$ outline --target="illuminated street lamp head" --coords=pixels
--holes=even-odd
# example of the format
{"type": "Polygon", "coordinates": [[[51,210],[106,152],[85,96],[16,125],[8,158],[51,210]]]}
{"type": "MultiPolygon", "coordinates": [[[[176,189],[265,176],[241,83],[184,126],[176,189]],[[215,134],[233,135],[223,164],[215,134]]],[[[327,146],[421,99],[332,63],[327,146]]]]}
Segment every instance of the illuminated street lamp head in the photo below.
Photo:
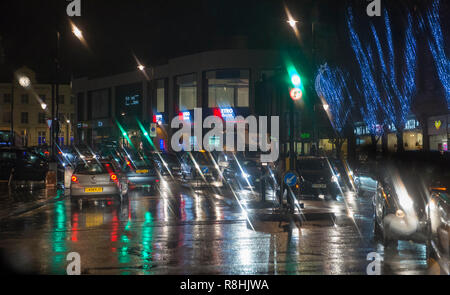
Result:
{"type": "Polygon", "coordinates": [[[329,105],[328,104],[324,104],[323,107],[326,112],[329,108],[329,105]]]}
{"type": "Polygon", "coordinates": [[[70,124],[70,120],[66,120],[67,123],[70,124]]]}
{"type": "Polygon", "coordinates": [[[290,19],[286,22],[293,28],[297,27],[296,26],[296,24],[298,21],[291,19],[290,19]]]}
{"type": "Polygon", "coordinates": [[[31,83],[30,79],[26,76],[20,76],[18,79],[19,85],[25,88],[28,88],[31,84],[31,83]]]}
{"type": "Polygon", "coordinates": [[[145,67],[146,66],[140,64],[139,63],[138,68],[140,71],[144,71],[145,67]]]}
{"type": "Polygon", "coordinates": [[[83,35],[81,30],[75,25],[72,22],[72,31],[75,36],[79,39],[81,39],[79,40],[83,39],[83,35]]]}
{"type": "Polygon", "coordinates": [[[41,103],[41,107],[44,111],[47,107],[48,106],[44,103],[41,103]]]}

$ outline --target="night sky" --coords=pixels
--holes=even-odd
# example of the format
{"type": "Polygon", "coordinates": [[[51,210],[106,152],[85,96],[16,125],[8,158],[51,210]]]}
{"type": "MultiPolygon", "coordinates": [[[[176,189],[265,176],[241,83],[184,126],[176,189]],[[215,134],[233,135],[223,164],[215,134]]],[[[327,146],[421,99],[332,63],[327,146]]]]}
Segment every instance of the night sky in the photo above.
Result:
{"type": "MultiPolygon", "coordinates": [[[[56,29],[61,32],[61,46],[60,55],[64,79],[69,80],[71,76],[99,76],[134,70],[136,66],[133,53],[147,66],[162,64],[172,57],[214,49],[222,49],[236,47],[230,40],[245,40],[248,48],[284,49],[299,45],[286,22],[284,4],[288,6],[295,18],[307,20],[314,19],[338,26],[343,24],[345,7],[350,4],[359,8],[361,13],[368,2],[364,0],[306,0],[288,1],[266,0],[228,0],[224,1],[202,0],[168,1],[151,0],[82,0],[82,16],[70,18],[83,32],[89,48],[84,47],[71,33],[66,12],[67,0],[2,0],[0,4],[0,33],[4,55],[1,70],[3,77],[14,68],[27,65],[38,73],[38,80],[51,82],[53,73],[53,60],[56,50],[56,29]]],[[[340,41],[344,43],[345,38],[341,36],[340,41]]]]}

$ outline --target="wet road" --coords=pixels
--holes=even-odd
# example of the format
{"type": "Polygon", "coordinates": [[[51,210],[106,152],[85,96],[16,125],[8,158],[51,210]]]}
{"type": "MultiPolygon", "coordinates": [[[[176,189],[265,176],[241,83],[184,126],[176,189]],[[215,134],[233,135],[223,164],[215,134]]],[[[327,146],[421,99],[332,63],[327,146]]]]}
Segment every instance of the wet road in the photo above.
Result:
{"type": "MultiPolygon", "coordinates": [[[[66,274],[66,255],[71,252],[80,253],[82,274],[366,274],[368,263],[367,256],[371,251],[381,254],[381,274],[427,274],[435,271],[434,266],[426,262],[425,246],[408,242],[399,242],[398,249],[384,253],[383,246],[373,240],[373,214],[370,196],[358,197],[352,194],[345,194],[336,201],[305,201],[305,210],[335,212],[336,219],[332,220],[307,221],[299,227],[293,224],[274,222],[261,222],[252,217],[254,213],[265,212],[270,209],[242,209],[231,192],[197,188],[171,181],[163,181],[163,191],[160,195],[134,191],[124,203],[112,198],[94,201],[72,202],[69,196],[55,194],[50,196],[42,192],[35,194],[40,198],[52,201],[24,213],[13,209],[17,214],[0,218],[0,244],[1,262],[17,273],[66,274]]],[[[3,209],[22,193],[10,195],[3,191],[0,202],[3,209]]],[[[251,195],[236,191],[238,197],[252,203],[251,195]]],[[[20,207],[23,201],[19,199],[19,203],[13,206],[20,207]]]]}

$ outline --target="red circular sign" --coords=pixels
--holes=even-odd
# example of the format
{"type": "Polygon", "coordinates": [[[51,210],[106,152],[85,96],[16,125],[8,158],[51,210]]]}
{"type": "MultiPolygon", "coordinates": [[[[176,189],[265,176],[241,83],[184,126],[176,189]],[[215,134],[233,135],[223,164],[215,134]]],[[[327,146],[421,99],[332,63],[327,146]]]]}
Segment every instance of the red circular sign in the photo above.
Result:
{"type": "Polygon", "coordinates": [[[290,91],[290,97],[294,100],[298,100],[302,98],[302,94],[303,94],[301,89],[299,88],[292,88],[290,91]]]}

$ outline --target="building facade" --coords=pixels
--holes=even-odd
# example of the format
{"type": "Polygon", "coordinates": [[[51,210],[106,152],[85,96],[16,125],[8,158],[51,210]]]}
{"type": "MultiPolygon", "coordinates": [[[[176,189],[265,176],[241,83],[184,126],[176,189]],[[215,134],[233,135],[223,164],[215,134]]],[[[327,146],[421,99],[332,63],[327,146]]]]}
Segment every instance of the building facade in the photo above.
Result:
{"type": "MultiPolygon", "coordinates": [[[[255,84],[261,79],[275,74],[282,66],[280,52],[265,50],[221,50],[200,53],[172,59],[163,65],[113,76],[93,79],[83,78],[74,80],[72,90],[77,99],[77,142],[86,143],[95,147],[106,141],[117,140],[119,144],[132,145],[137,147],[145,145],[149,137],[155,149],[160,150],[170,149],[170,139],[172,131],[169,124],[176,115],[192,121],[195,120],[194,108],[202,108],[202,117],[217,115],[224,117],[247,116],[256,112],[255,107],[258,103],[255,93],[255,84]]],[[[193,135],[190,139],[191,144],[196,144],[200,140],[193,135]]]]}
{"type": "MultiPolygon", "coordinates": [[[[0,131],[1,133],[0,144],[4,145],[9,144],[11,131],[11,120],[13,120],[14,140],[16,145],[27,147],[49,144],[50,134],[50,129],[47,121],[51,119],[52,95],[52,84],[43,84],[36,80],[36,73],[27,67],[22,67],[15,72],[11,82],[7,83],[0,83],[0,131]]],[[[66,84],[59,85],[58,109],[60,121],[59,146],[70,145],[73,141],[73,125],[75,121],[75,100],[72,98],[70,85],[66,84]]]]}

